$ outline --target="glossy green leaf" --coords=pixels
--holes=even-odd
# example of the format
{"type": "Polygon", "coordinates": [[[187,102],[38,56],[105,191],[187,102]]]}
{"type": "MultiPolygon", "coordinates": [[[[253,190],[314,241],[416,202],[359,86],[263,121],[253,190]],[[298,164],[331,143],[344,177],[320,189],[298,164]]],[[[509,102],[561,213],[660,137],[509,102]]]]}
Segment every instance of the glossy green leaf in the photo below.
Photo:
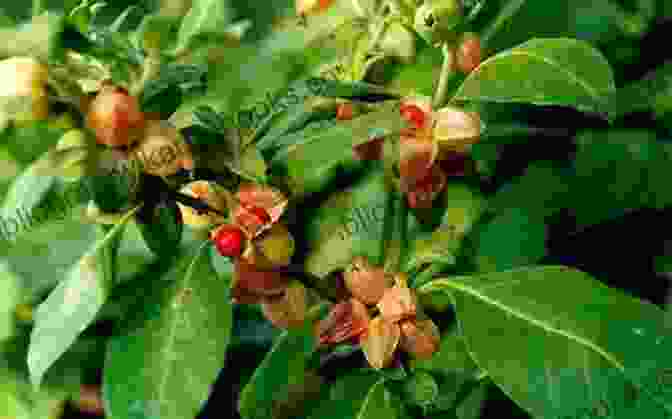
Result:
{"type": "Polygon", "coordinates": [[[275,406],[290,397],[289,390],[292,386],[301,386],[305,377],[308,358],[315,348],[314,337],[310,328],[286,331],[278,337],[273,347],[258,367],[240,394],[238,405],[238,410],[244,419],[269,418],[273,417],[275,406]]]}
{"type": "Polygon", "coordinates": [[[178,263],[160,280],[154,283],[146,298],[128,311],[123,330],[109,342],[105,366],[103,391],[110,418],[155,418],[176,419],[195,418],[207,399],[220,369],[223,365],[232,327],[232,309],[229,300],[229,282],[217,276],[212,267],[207,249],[200,242],[198,248],[193,244],[179,259],[178,263]]]}
{"type": "Polygon", "coordinates": [[[150,50],[163,51],[172,49],[177,41],[178,32],[180,28],[181,19],[176,17],[156,14],[145,16],[137,31],[137,36],[142,42],[143,47],[150,50]]]}
{"type": "Polygon", "coordinates": [[[182,24],[179,30],[177,48],[181,50],[188,48],[190,43],[197,37],[206,35],[222,33],[223,31],[231,21],[232,13],[226,0],[193,0],[191,8],[182,21],[182,24]]]}
{"type": "Polygon", "coordinates": [[[498,213],[505,212],[510,208],[518,207],[524,208],[526,212],[542,219],[555,215],[568,204],[568,197],[571,175],[568,171],[543,163],[533,163],[528,167],[523,175],[502,187],[489,202],[489,210],[498,213]]]}
{"type": "Polygon", "coordinates": [[[537,105],[552,105],[573,107],[581,111],[595,113],[607,116],[612,112],[609,104],[609,100],[615,89],[614,75],[609,64],[599,51],[586,42],[565,38],[532,39],[531,40],[487,59],[468,76],[454,96],[453,101],[529,103],[537,105]]]}
{"type": "Polygon", "coordinates": [[[394,419],[399,417],[399,413],[395,408],[391,394],[385,386],[385,379],[378,374],[366,371],[355,371],[339,379],[332,385],[330,398],[322,402],[310,419],[358,419],[387,418],[394,419]]]}
{"type": "Polygon", "coordinates": [[[105,301],[114,282],[112,260],[109,260],[110,244],[116,240],[135,211],[130,211],[118,225],[108,231],[100,241],[74,265],[67,279],[60,283],[37,309],[34,316],[35,325],[31,333],[31,341],[28,354],[28,365],[32,383],[38,387],[45,373],[75,341],[80,334],[92,323],[105,301]]]}
{"type": "Polygon", "coordinates": [[[578,226],[586,226],[602,222],[622,215],[634,209],[643,208],[652,208],[661,209],[671,205],[672,199],[666,175],[672,161],[671,149],[657,139],[654,131],[630,129],[628,130],[612,130],[604,132],[586,131],[577,136],[578,149],[575,164],[575,177],[570,185],[569,203],[576,214],[578,226]]]}
{"type": "Polygon", "coordinates": [[[174,202],[163,202],[153,207],[146,207],[147,211],[141,211],[136,218],[137,224],[148,247],[159,257],[168,257],[178,251],[182,235],[183,227],[180,210],[174,202]]]}
{"type": "Polygon", "coordinates": [[[444,292],[449,294],[454,304],[468,351],[478,366],[514,401],[535,417],[581,417],[597,410],[608,411],[604,416],[619,419],[640,415],[655,419],[668,417],[672,404],[669,382],[671,336],[665,313],[658,307],[606,286],[582,272],[567,267],[549,266],[525,268],[477,276],[434,280],[421,288],[420,292],[444,292]]]}
{"type": "Polygon", "coordinates": [[[309,216],[306,228],[306,240],[310,250],[305,262],[306,272],[321,278],[326,277],[329,273],[347,267],[354,256],[366,256],[374,263],[380,260],[384,226],[383,222],[386,206],[387,192],[384,185],[382,172],[374,171],[351,187],[332,196],[309,216]]]}
{"type": "Polygon", "coordinates": [[[642,79],[620,88],[612,97],[615,109],[615,117],[621,117],[634,112],[640,112],[650,110],[656,106],[657,98],[672,97],[672,61],[667,61],[649,73],[642,79]]]}
{"type": "Polygon", "coordinates": [[[341,121],[329,123],[328,127],[305,138],[303,142],[290,145],[276,154],[271,163],[271,170],[287,174],[290,189],[295,194],[301,196],[320,190],[335,178],[340,170],[351,170],[359,165],[354,159],[353,146],[366,142],[371,134],[370,130],[384,130],[390,134],[399,132],[403,127],[403,122],[398,113],[398,102],[383,104],[381,110],[369,113],[349,121],[341,121]]]}
{"type": "Polygon", "coordinates": [[[476,238],[477,246],[475,260],[479,272],[504,270],[516,267],[534,264],[546,255],[546,225],[542,218],[528,213],[526,210],[514,207],[497,216],[479,230],[476,238]]]}
{"type": "Polygon", "coordinates": [[[567,0],[560,2],[543,2],[531,0],[508,0],[499,2],[502,5],[497,16],[486,26],[482,33],[483,41],[488,51],[496,52],[511,47],[527,40],[532,36],[545,37],[570,37],[596,43],[608,42],[617,39],[622,35],[621,25],[625,18],[624,11],[617,1],[611,0],[593,0],[590,4],[577,0],[567,0]]]}

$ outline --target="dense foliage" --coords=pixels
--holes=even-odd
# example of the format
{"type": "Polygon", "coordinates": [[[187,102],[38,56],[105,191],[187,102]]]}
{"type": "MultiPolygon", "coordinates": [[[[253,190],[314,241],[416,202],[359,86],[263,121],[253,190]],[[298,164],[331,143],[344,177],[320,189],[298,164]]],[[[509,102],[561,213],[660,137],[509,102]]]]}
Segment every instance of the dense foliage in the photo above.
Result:
{"type": "Polygon", "coordinates": [[[671,253],[664,224],[672,204],[667,172],[672,162],[672,63],[664,48],[672,14],[668,0],[278,0],[44,1],[6,2],[0,8],[0,311],[0,419],[99,417],[118,419],[188,419],[229,414],[245,418],[474,418],[497,416],[552,418],[672,418],[672,339],[666,307],[671,253]]]}

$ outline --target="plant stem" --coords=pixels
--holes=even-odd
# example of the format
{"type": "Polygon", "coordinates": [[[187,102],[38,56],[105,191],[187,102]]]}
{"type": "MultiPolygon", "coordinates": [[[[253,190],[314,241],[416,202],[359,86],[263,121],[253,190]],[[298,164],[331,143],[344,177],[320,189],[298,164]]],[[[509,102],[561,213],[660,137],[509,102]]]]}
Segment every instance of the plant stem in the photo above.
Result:
{"type": "Polygon", "coordinates": [[[381,242],[381,247],[379,253],[379,259],[376,263],[383,266],[387,255],[388,246],[392,238],[394,227],[394,223],[395,201],[396,197],[392,191],[388,191],[386,196],[383,223],[383,232],[381,242]]]}
{"type": "Polygon", "coordinates": [[[399,242],[399,251],[398,258],[396,262],[396,272],[401,272],[406,262],[408,251],[408,221],[409,209],[405,197],[402,197],[399,201],[398,214],[396,218],[397,220],[397,230],[399,242]]]}
{"type": "Polygon", "coordinates": [[[454,56],[453,52],[447,43],[442,44],[443,63],[437,87],[433,101],[433,107],[436,109],[440,107],[445,103],[449,81],[454,72],[454,56]]]}
{"type": "Polygon", "coordinates": [[[43,0],[33,0],[32,5],[32,15],[33,17],[38,16],[42,13],[43,9],[43,0]]]}

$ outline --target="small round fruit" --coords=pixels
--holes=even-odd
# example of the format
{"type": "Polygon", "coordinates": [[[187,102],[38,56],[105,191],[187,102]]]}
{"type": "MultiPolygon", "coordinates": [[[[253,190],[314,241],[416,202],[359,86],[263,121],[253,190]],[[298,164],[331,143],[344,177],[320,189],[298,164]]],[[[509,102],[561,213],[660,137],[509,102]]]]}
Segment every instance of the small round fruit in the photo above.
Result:
{"type": "Polygon", "coordinates": [[[350,103],[345,103],[338,105],[336,112],[336,118],[340,121],[344,121],[353,119],[354,115],[354,106],[350,103]]]}
{"type": "Polygon", "coordinates": [[[417,9],[415,17],[414,27],[417,33],[430,44],[434,45],[438,43],[450,41],[455,36],[454,29],[463,22],[463,11],[459,0],[429,0],[417,9]]]}
{"type": "Polygon", "coordinates": [[[296,12],[298,16],[316,15],[325,11],[330,7],[334,0],[296,0],[295,3],[296,12]]]}
{"type": "Polygon", "coordinates": [[[226,257],[237,257],[241,255],[243,251],[245,241],[245,237],[242,231],[237,226],[231,225],[223,225],[212,232],[211,239],[214,243],[219,254],[226,257]]]}
{"type": "Polygon", "coordinates": [[[145,123],[145,119],[137,99],[129,94],[125,89],[109,84],[105,84],[88,107],[87,122],[88,126],[95,132],[98,143],[112,147],[131,146],[141,137],[145,123]]]}

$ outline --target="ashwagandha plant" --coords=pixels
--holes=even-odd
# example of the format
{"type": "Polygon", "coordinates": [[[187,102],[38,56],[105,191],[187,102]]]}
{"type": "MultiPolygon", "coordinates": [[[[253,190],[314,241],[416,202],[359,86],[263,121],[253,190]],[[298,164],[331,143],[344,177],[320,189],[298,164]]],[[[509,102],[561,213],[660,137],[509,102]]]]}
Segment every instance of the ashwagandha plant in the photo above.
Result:
{"type": "MultiPolygon", "coordinates": [[[[514,33],[515,20],[547,8],[549,23],[563,18],[552,13],[582,10],[578,2],[455,0],[303,0],[242,5],[222,0],[167,1],[131,6],[110,18],[104,3],[85,0],[47,10],[36,0],[28,20],[14,20],[0,12],[0,150],[16,161],[16,175],[3,193],[0,301],[0,418],[59,418],[66,400],[76,399],[81,410],[117,419],[193,419],[203,410],[219,375],[242,377],[236,410],[242,418],[478,418],[491,383],[533,418],[667,418],[672,416],[672,338],[663,309],[577,269],[545,260],[547,227],[564,211],[572,209],[577,229],[596,224],[630,208],[670,206],[672,199],[662,179],[671,150],[654,136],[611,128],[626,115],[651,108],[661,120],[670,112],[670,63],[643,80],[618,90],[612,65],[597,46],[551,23],[514,33]],[[576,149],[554,163],[534,162],[514,180],[497,178],[505,145],[560,142],[567,137],[576,149]],[[603,162],[610,160],[650,182],[650,191],[622,204],[611,190],[621,180],[603,162]],[[272,341],[272,348],[250,374],[226,357],[228,349],[272,341]],[[517,119],[517,113],[537,108],[557,116],[553,127],[517,119]],[[243,19],[249,8],[269,8],[270,19],[243,19]],[[56,220],[53,201],[68,202],[67,217],[56,220]]],[[[609,11],[613,31],[636,38],[656,16],[654,2],[640,1],[635,11],[606,0],[598,6],[609,11]]]]}

